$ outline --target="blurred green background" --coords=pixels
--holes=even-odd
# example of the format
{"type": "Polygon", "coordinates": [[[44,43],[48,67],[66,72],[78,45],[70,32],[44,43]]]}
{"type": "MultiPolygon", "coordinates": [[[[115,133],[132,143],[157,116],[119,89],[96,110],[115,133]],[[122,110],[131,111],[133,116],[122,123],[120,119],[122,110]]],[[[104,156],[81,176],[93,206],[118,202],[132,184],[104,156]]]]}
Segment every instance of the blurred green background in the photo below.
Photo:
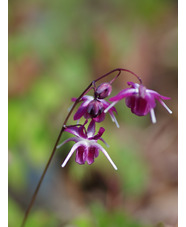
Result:
{"type": "MultiPolygon", "coordinates": [[[[143,118],[133,115],[123,102],[118,103],[116,107],[118,111],[117,119],[120,125],[118,130],[108,116],[104,122],[105,131],[103,138],[109,143],[110,147],[106,149],[118,167],[118,171],[114,170],[103,154],[99,155],[94,164],[90,166],[86,165],[81,166],[74,162],[74,155],[63,170],[60,166],[67,154],[73,143],[67,144],[57,152],[49,168],[27,222],[26,226],[64,227],[115,227],[119,226],[136,227],[167,226],[177,226],[177,1],[171,0],[135,0],[131,1],[121,0],[94,0],[68,0],[38,1],[9,0],[9,173],[9,227],[20,226],[25,211],[51,152],[71,103],[71,98],[79,96],[91,81],[115,68],[121,67],[129,69],[140,75],[146,86],[159,92],[163,95],[171,97],[166,103],[174,111],[171,116],[158,103],[156,110],[157,124],[152,126],[149,115],[143,118]]],[[[113,95],[125,86],[127,81],[136,80],[127,73],[122,73],[121,77],[114,84],[113,95]]],[[[62,140],[68,138],[69,134],[64,134],[62,140]]],[[[69,124],[73,122],[71,117],[69,124]]]]}

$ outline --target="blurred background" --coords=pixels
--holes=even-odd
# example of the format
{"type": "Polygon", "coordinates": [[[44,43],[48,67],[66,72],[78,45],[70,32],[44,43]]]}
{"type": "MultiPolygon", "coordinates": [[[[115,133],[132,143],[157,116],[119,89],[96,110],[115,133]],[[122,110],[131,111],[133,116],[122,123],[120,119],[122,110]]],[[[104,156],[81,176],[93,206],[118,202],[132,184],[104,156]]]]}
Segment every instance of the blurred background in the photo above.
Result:
{"type": "MultiPolygon", "coordinates": [[[[71,0],[67,1],[61,0],[46,1],[38,0],[9,0],[9,173],[9,227],[20,226],[25,211],[52,150],[71,103],[71,98],[79,96],[92,80],[118,67],[130,69],[141,77],[145,86],[171,98],[166,103],[174,113],[170,115],[158,102],[156,110],[157,124],[152,125],[149,115],[142,117],[134,116],[122,101],[116,105],[118,112],[117,119],[120,125],[118,130],[107,115],[105,122],[98,125],[104,126],[106,130],[103,136],[110,146],[107,150],[118,168],[116,172],[102,153],[93,165],[78,165],[75,161],[75,154],[65,168],[61,169],[61,164],[68,153],[73,143],[69,143],[57,151],[55,156],[49,168],[27,222],[26,226],[65,227],[118,227],[122,226],[133,227],[177,227],[177,93],[177,0],[135,0],[131,1],[123,0],[105,0],[99,1],[71,0]]],[[[114,84],[112,96],[116,94],[123,88],[127,87],[126,81],[137,81],[127,73],[123,73],[114,84]]],[[[61,141],[69,137],[67,133],[62,136],[61,141]]],[[[74,123],[70,118],[69,124],[74,123]]],[[[114,78],[112,74],[108,79],[114,78]]]]}

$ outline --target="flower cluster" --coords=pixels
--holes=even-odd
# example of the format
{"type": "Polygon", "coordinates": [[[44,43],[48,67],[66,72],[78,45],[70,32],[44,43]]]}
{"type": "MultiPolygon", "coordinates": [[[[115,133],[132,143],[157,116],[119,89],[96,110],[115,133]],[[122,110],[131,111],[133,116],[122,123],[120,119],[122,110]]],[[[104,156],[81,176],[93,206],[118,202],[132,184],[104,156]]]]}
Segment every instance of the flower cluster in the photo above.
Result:
{"type": "MultiPolygon", "coordinates": [[[[94,91],[93,96],[86,95],[86,92],[83,93],[82,97],[78,98],[71,98],[75,105],[80,102],[82,102],[74,115],[73,119],[78,121],[77,125],[64,126],[64,131],[69,132],[75,136],[66,140],[60,145],[56,148],[62,147],[65,143],[71,141],[75,142],[66,158],[62,164],[63,168],[75,151],[76,152],[75,161],[79,164],[85,164],[86,161],[90,166],[98,156],[100,150],[104,154],[116,171],[118,169],[105,149],[97,141],[101,141],[108,146],[108,144],[103,140],[102,136],[105,130],[102,126],[96,135],[96,124],[100,122],[104,121],[106,113],[108,112],[113,122],[119,127],[119,125],[114,114],[114,113],[118,113],[114,107],[120,100],[125,99],[125,103],[128,108],[130,108],[132,113],[138,116],[144,116],[150,113],[152,123],[156,123],[156,119],[154,109],[156,106],[155,100],[159,101],[162,106],[171,114],[172,112],[166,105],[163,101],[171,98],[163,96],[157,92],[146,88],[142,83],[141,79],[132,72],[128,70],[120,69],[118,76],[111,81],[107,83],[103,83],[96,87],[94,82],[92,87],[94,91]],[[128,82],[129,87],[122,90],[115,96],[109,99],[110,102],[105,100],[112,92],[112,84],[114,80],[118,77],[121,71],[126,71],[131,73],[136,76],[140,80],[140,84],[128,82]],[[78,124],[80,119],[85,119],[84,124],[78,124]],[[86,128],[89,118],[90,122],[86,128]]],[[[95,80],[97,81],[103,78],[103,76],[95,80]]],[[[105,78],[109,73],[104,76],[105,78]]]]}

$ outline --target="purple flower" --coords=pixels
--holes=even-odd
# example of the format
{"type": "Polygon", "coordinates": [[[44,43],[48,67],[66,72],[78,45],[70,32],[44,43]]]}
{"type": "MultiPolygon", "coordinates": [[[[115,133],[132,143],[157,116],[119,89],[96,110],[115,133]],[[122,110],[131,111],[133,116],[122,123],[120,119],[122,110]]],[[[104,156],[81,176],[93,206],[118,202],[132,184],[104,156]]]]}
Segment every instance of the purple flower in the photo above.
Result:
{"type": "MultiPolygon", "coordinates": [[[[74,120],[79,120],[83,115],[85,119],[89,119],[90,118],[94,120],[96,122],[101,122],[105,119],[105,115],[104,110],[110,106],[110,103],[106,101],[103,99],[95,98],[92,96],[91,96],[86,95],[81,98],[82,103],[78,109],[74,116],[74,120]]],[[[119,127],[119,125],[115,117],[113,112],[115,112],[117,113],[116,109],[113,107],[108,111],[113,122],[115,122],[116,126],[119,127]]],[[[76,102],[76,98],[73,98],[72,101],[76,102]]]]}
{"type": "Polygon", "coordinates": [[[102,146],[97,143],[98,140],[100,140],[106,144],[107,145],[106,143],[101,137],[105,130],[102,126],[96,135],[95,134],[95,122],[93,119],[90,123],[87,130],[86,131],[85,126],[83,126],[87,123],[87,119],[84,125],[65,127],[65,131],[70,133],[74,135],[76,137],[72,137],[66,140],[60,145],[56,146],[58,148],[62,146],[66,143],[70,141],[74,141],[75,143],[71,149],[69,153],[66,158],[62,164],[62,167],[64,167],[74,152],[76,151],[76,156],[75,161],[79,164],[85,164],[86,161],[89,165],[93,163],[95,158],[99,156],[99,150],[102,151],[114,168],[116,170],[118,169],[117,168],[113,161],[111,159],[107,152],[102,146]]]}
{"type": "Polygon", "coordinates": [[[123,90],[121,91],[115,96],[108,100],[113,102],[104,112],[106,113],[111,108],[120,100],[125,98],[125,102],[127,106],[127,107],[131,108],[131,112],[139,116],[143,116],[148,114],[150,112],[152,123],[156,123],[156,119],[154,111],[154,109],[156,105],[155,99],[157,99],[166,110],[171,114],[172,112],[166,105],[162,100],[162,99],[167,100],[171,98],[167,97],[161,95],[155,91],[148,89],[144,86],[143,85],[131,82],[127,83],[132,87],[123,90]]]}
{"type": "Polygon", "coordinates": [[[97,87],[95,92],[95,96],[99,98],[99,99],[103,99],[107,97],[111,94],[112,90],[112,87],[110,83],[103,83],[97,87]]]}

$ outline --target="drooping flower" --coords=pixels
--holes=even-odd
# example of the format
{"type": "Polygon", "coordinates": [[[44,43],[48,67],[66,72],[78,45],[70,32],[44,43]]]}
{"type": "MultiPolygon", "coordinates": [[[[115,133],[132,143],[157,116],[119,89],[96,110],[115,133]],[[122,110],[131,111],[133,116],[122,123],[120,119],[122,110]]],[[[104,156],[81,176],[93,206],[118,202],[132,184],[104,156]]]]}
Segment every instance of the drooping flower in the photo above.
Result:
{"type": "Polygon", "coordinates": [[[117,168],[113,161],[111,159],[107,152],[101,145],[97,143],[99,139],[100,140],[108,146],[108,144],[101,137],[105,130],[102,126],[96,135],[95,134],[95,122],[93,119],[90,123],[87,130],[86,131],[85,125],[88,121],[86,120],[84,125],[80,125],[67,127],[66,126],[65,131],[70,133],[74,135],[76,137],[72,137],[66,140],[61,144],[56,147],[58,148],[62,146],[66,143],[70,141],[74,141],[75,142],[66,158],[62,164],[62,167],[64,167],[74,152],[76,151],[76,155],[75,160],[78,164],[85,164],[86,161],[89,165],[93,163],[95,158],[99,156],[99,150],[102,151],[114,168],[116,170],[118,169],[117,168]]]}
{"type": "Polygon", "coordinates": [[[141,84],[134,83],[132,82],[128,82],[128,84],[132,87],[124,89],[121,91],[115,96],[109,99],[109,101],[112,101],[112,104],[104,111],[105,113],[116,104],[116,103],[125,98],[125,102],[127,106],[131,109],[131,112],[139,116],[143,116],[148,114],[149,112],[151,116],[152,123],[156,123],[156,119],[154,111],[156,104],[155,100],[158,100],[163,107],[171,114],[172,112],[166,105],[163,101],[163,100],[167,100],[171,98],[167,97],[161,95],[157,92],[153,90],[148,89],[144,86],[141,84]]]}
{"type": "Polygon", "coordinates": [[[112,87],[110,83],[103,83],[97,87],[95,93],[95,97],[100,98],[98,99],[103,99],[107,97],[111,94],[112,90],[112,87]]]}
{"type": "MultiPolygon", "coordinates": [[[[96,122],[101,122],[105,119],[105,115],[104,110],[110,106],[110,103],[106,101],[103,99],[96,98],[92,96],[91,96],[86,95],[81,98],[82,103],[78,109],[74,116],[74,120],[78,120],[82,117],[84,116],[85,119],[89,119],[90,118],[94,120],[96,122]]],[[[119,125],[113,112],[117,112],[115,108],[116,107],[113,107],[108,110],[109,114],[112,120],[116,125],[118,128],[119,126],[119,125]]],[[[78,99],[74,98],[71,100],[75,102],[78,99]]]]}

